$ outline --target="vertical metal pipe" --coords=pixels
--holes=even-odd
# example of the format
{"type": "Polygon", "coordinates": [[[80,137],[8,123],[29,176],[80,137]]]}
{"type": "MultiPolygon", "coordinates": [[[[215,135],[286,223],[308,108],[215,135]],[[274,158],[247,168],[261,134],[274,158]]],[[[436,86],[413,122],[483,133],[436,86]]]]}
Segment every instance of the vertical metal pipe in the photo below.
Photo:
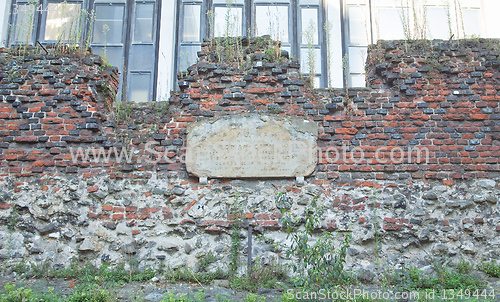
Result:
{"type": "MultiPolygon", "coordinates": [[[[340,2],[340,18],[341,24],[342,46],[342,61],[348,52],[349,43],[348,42],[349,37],[348,36],[348,29],[346,23],[347,8],[345,3],[344,0],[339,0],[340,2]]],[[[349,76],[348,72],[344,66],[342,66],[342,71],[343,75],[342,82],[344,89],[346,89],[346,80],[349,76]]]]}
{"type": "Polygon", "coordinates": [[[248,227],[248,245],[247,252],[248,256],[247,263],[247,274],[250,274],[251,270],[252,262],[252,227],[250,224],[248,227]]]}
{"type": "Polygon", "coordinates": [[[370,28],[370,44],[374,44],[373,25],[372,7],[372,0],[369,0],[368,2],[369,8],[368,6],[369,10],[370,28]]]}

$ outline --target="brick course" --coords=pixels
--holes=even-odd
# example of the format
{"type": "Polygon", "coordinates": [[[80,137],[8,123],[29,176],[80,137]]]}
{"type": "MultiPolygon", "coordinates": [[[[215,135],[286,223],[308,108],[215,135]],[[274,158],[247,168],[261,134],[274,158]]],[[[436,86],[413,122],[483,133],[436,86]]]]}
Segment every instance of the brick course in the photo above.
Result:
{"type": "MultiPolygon", "coordinates": [[[[298,116],[319,123],[318,146],[323,155],[312,178],[319,183],[337,185],[373,186],[376,181],[440,180],[451,186],[455,180],[498,176],[500,151],[498,144],[500,130],[499,85],[499,52],[487,41],[463,41],[406,44],[398,41],[380,43],[370,48],[367,68],[369,88],[342,90],[312,90],[300,75],[298,62],[285,56],[275,60],[257,49],[249,69],[238,69],[230,63],[218,63],[211,61],[210,43],[205,43],[199,60],[180,81],[181,90],[172,94],[168,107],[152,106],[131,109],[130,117],[116,119],[117,112],[108,111],[113,98],[105,86],[116,92],[118,81],[116,70],[102,67],[100,59],[94,56],[63,58],[63,66],[54,58],[38,55],[23,60],[4,50],[0,53],[6,60],[0,62],[0,175],[21,177],[42,174],[82,173],[87,176],[107,175],[111,178],[148,179],[154,170],[161,177],[188,177],[182,160],[184,154],[186,127],[191,123],[208,117],[253,112],[298,116]],[[107,163],[72,159],[70,148],[88,150],[103,150],[101,156],[112,155],[107,163]],[[130,162],[118,161],[122,146],[124,151],[133,150],[130,162]],[[424,148],[429,149],[429,161],[418,157],[418,152],[424,148]],[[388,162],[391,153],[401,160],[388,162]],[[335,149],[341,154],[333,162],[335,149]],[[154,140],[156,146],[147,145],[154,140]]],[[[343,205],[347,211],[356,211],[360,205],[343,205]]]]}

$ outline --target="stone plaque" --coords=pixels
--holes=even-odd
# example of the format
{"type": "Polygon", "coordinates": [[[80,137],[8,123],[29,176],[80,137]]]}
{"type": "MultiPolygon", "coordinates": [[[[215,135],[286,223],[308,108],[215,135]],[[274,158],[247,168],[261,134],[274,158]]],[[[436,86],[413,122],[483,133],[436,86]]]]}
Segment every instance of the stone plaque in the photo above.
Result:
{"type": "Polygon", "coordinates": [[[317,144],[318,128],[315,122],[292,117],[258,114],[243,114],[237,115],[220,117],[193,123],[188,126],[186,158],[187,171],[201,178],[215,178],[286,177],[301,177],[309,175],[314,171],[317,163],[317,144]]]}

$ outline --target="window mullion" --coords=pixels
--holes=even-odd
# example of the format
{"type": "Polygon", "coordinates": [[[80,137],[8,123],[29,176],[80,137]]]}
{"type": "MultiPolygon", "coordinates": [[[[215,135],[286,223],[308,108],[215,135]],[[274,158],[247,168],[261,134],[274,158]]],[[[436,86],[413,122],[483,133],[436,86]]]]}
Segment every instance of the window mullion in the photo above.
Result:
{"type": "Polygon", "coordinates": [[[298,28],[301,23],[299,21],[299,16],[300,10],[298,6],[298,1],[300,0],[291,0],[291,6],[292,12],[291,12],[293,20],[292,23],[293,24],[292,29],[292,38],[290,42],[291,46],[291,56],[294,56],[300,59],[300,49],[299,32],[299,28],[298,28]]]}
{"type": "MultiPolygon", "coordinates": [[[[160,34],[161,14],[158,14],[154,14],[153,19],[154,36],[155,50],[155,56],[153,68],[153,73],[152,94],[152,101],[157,101],[157,93],[158,73],[159,51],[160,34]]],[[[162,0],[155,0],[155,7],[157,12],[161,12],[162,8],[162,0]]]]}
{"type": "Polygon", "coordinates": [[[318,11],[319,17],[319,42],[321,57],[321,75],[322,73],[320,84],[321,87],[328,87],[328,79],[329,75],[328,64],[327,59],[328,61],[328,51],[327,47],[328,47],[326,39],[326,28],[325,30],[326,22],[326,0],[320,0],[319,13],[318,11]]]}
{"type": "Polygon", "coordinates": [[[207,14],[209,10],[211,10],[213,6],[213,1],[211,0],[204,0],[202,4],[202,15],[200,16],[201,22],[200,26],[201,26],[200,30],[201,34],[200,39],[201,37],[201,42],[203,42],[203,39],[212,37],[210,36],[213,34],[209,32],[210,30],[209,22],[207,14]]]}
{"type": "Polygon", "coordinates": [[[127,33],[129,33],[131,28],[132,16],[132,11],[134,4],[134,0],[127,0],[125,3],[125,13],[123,23],[125,29],[122,33],[123,57],[124,61],[123,66],[123,70],[122,75],[123,73],[122,90],[122,101],[127,101],[128,95],[128,73],[130,46],[131,35],[127,33]]]}
{"type": "Polygon", "coordinates": [[[244,3],[244,17],[245,19],[243,23],[243,35],[248,37],[250,35],[248,34],[253,35],[254,33],[252,27],[253,21],[254,23],[253,16],[253,4],[254,6],[253,0],[245,0],[244,3]]]}
{"type": "Polygon", "coordinates": [[[34,34],[34,42],[33,40],[34,45],[36,45],[38,40],[39,42],[41,37],[40,37],[42,22],[42,17],[43,9],[48,5],[47,0],[43,1],[44,0],[38,0],[36,5],[35,6],[35,14],[34,27],[35,25],[34,34]],[[42,11],[37,11],[37,6],[41,4],[42,6],[42,11]]]}

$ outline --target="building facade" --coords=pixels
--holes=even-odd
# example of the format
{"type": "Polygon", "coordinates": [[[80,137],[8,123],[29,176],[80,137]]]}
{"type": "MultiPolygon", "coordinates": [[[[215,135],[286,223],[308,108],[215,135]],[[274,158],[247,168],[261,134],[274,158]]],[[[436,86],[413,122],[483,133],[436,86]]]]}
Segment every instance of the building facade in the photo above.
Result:
{"type": "Polygon", "coordinates": [[[66,43],[91,47],[94,53],[101,53],[110,64],[119,68],[121,80],[119,100],[140,102],[168,100],[171,90],[176,90],[176,74],[197,61],[197,54],[204,39],[223,36],[255,36],[268,35],[281,42],[282,48],[301,61],[301,71],[307,75],[314,73],[315,87],[363,87],[365,83],[365,65],[367,46],[379,40],[406,39],[425,39],[500,38],[500,20],[495,16],[500,6],[497,0],[280,0],[59,0],[3,0],[0,4],[0,47],[23,45],[45,45],[66,43]]]}

